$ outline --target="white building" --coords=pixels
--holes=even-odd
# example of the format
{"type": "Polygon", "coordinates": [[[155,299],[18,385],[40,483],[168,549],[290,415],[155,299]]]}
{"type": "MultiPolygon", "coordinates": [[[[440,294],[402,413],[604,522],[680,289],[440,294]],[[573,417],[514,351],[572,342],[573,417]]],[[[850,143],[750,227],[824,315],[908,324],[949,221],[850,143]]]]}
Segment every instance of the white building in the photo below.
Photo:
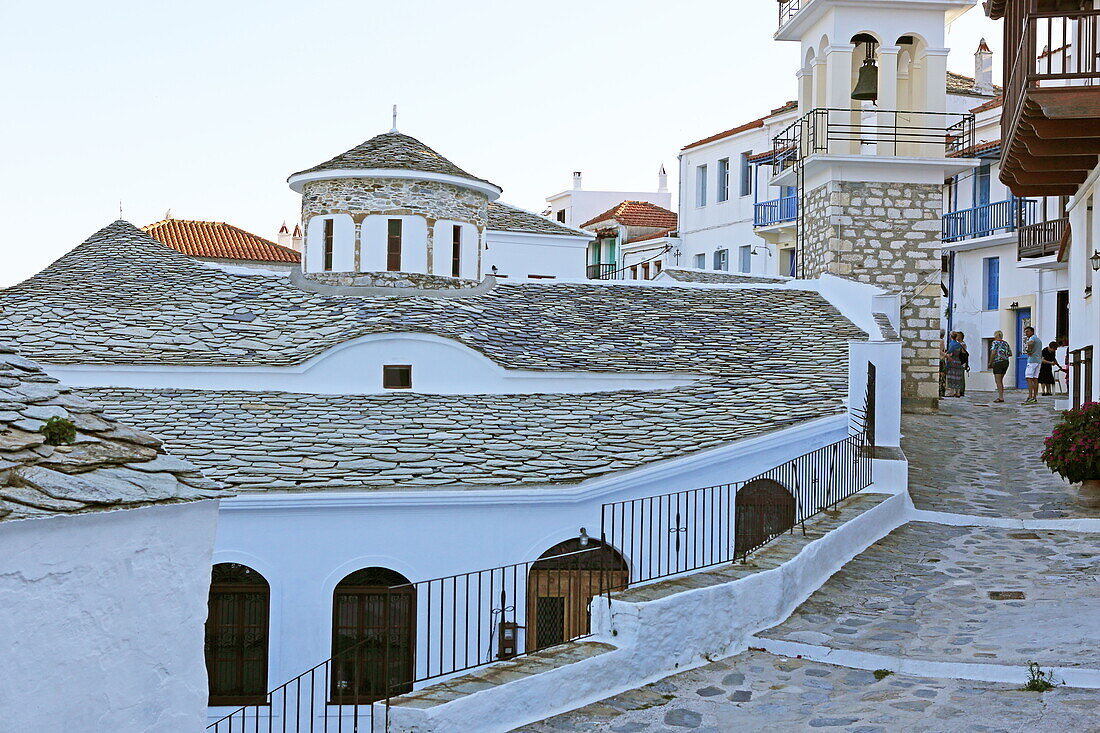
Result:
{"type": "Polygon", "coordinates": [[[1100,307],[1093,293],[1093,281],[1100,268],[1100,225],[1093,213],[1098,178],[1096,132],[1100,124],[1100,67],[1092,50],[1100,39],[1095,11],[1089,2],[1076,9],[1055,2],[1008,3],[1003,0],[990,0],[985,7],[991,18],[1004,19],[1005,76],[999,178],[1017,197],[1047,199],[1044,225],[1040,219],[1032,232],[1020,231],[1020,254],[1033,259],[1043,278],[1037,333],[1045,341],[1065,337],[1069,351],[1071,405],[1095,400],[1100,379],[1100,307]],[[1052,320],[1048,296],[1056,296],[1052,320]]]}
{"type": "MultiPolygon", "coordinates": [[[[163,438],[166,446],[237,492],[221,502],[207,632],[212,724],[229,714],[235,730],[299,709],[319,726],[370,713],[364,703],[426,685],[459,670],[584,635],[598,570],[624,581],[648,571],[640,551],[611,539],[624,528],[607,519],[615,507],[678,491],[723,485],[729,492],[720,521],[732,538],[720,552],[732,553],[792,526],[795,503],[804,514],[868,485],[860,412],[874,389],[877,445],[897,446],[899,433],[897,298],[841,278],[721,285],[668,282],[594,282],[422,279],[419,287],[363,285],[312,270],[296,278],[233,274],[187,257],[119,220],[29,280],[0,292],[0,336],[15,341],[113,413],[163,438]],[[775,497],[763,526],[733,506],[741,483],[775,497]],[[582,564],[557,557],[576,550],[582,564]],[[242,629],[229,609],[250,619],[242,629]]],[[[305,188],[307,268],[317,242],[318,198],[305,188]]],[[[687,513],[674,526],[691,546],[703,537],[687,513]]],[[[367,213],[357,223],[360,256],[372,244],[367,213]]],[[[682,537],[665,532],[675,513],[661,509],[662,538],[682,537]]],[[[468,188],[454,186],[454,197],[468,201],[468,188]]],[[[432,205],[458,206],[439,196],[432,205]]]]}
{"type": "Polygon", "coordinates": [[[587,277],[594,279],[616,279],[647,280],[655,277],[675,259],[677,215],[666,208],[644,201],[624,200],[584,222],[582,227],[592,232],[593,241],[589,244],[587,277]]]}
{"type": "Polygon", "coordinates": [[[620,203],[629,200],[647,202],[665,209],[672,209],[672,195],[668,188],[666,169],[661,165],[658,174],[657,190],[649,192],[625,191],[604,191],[583,189],[581,172],[577,171],[573,173],[572,188],[547,197],[548,207],[546,213],[554,220],[572,227],[582,227],[584,222],[620,203]]]}
{"type": "Polygon", "coordinates": [[[202,477],[191,464],[166,454],[159,440],[112,420],[97,406],[58,384],[33,363],[0,344],[0,648],[4,649],[0,689],[4,731],[113,731],[124,733],[155,731],[201,732],[206,718],[206,672],[202,650],[219,493],[214,483],[202,477]]]}

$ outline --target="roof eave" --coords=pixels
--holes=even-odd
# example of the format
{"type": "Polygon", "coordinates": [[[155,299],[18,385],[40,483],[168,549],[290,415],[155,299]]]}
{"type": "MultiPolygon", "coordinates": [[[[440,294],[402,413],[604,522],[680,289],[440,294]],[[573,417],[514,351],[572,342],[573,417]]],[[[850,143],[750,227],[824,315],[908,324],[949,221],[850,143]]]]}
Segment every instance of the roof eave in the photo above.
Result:
{"type": "Polygon", "coordinates": [[[370,169],[363,168],[359,169],[335,169],[315,171],[305,171],[293,174],[287,180],[289,187],[297,193],[302,193],[305,183],[324,180],[366,178],[399,178],[439,182],[459,186],[485,194],[492,201],[498,200],[503,190],[494,184],[478,179],[425,171],[405,169],[370,169]]]}

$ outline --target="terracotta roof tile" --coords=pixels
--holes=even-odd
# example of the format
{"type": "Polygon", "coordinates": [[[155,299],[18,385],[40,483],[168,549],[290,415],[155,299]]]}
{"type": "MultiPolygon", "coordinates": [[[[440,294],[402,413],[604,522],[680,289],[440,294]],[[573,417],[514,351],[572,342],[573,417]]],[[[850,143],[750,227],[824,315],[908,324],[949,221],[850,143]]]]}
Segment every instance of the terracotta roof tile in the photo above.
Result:
{"type": "Polygon", "coordinates": [[[782,106],[772,110],[769,114],[741,125],[691,143],[681,149],[685,150],[732,136],[751,129],[763,127],[764,123],[768,118],[797,108],[797,101],[790,101],[782,106]]]}
{"type": "Polygon", "coordinates": [[[970,110],[971,113],[976,113],[989,110],[1003,105],[1003,94],[1002,94],[970,110]]]}
{"type": "Polygon", "coordinates": [[[620,203],[603,213],[581,225],[587,227],[596,223],[613,220],[627,226],[670,228],[677,226],[677,213],[648,202],[629,200],[620,203]]]}
{"type": "Polygon", "coordinates": [[[300,263],[300,253],[223,222],[215,222],[166,219],[144,227],[144,231],[162,243],[184,254],[194,257],[263,262],[300,263]]]}
{"type": "Polygon", "coordinates": [[[1002,143],[1001,139],[979,143],[953,153],[948,157],[981,157],[981,154],[994,150],[1000,147],[1002,143]]]}

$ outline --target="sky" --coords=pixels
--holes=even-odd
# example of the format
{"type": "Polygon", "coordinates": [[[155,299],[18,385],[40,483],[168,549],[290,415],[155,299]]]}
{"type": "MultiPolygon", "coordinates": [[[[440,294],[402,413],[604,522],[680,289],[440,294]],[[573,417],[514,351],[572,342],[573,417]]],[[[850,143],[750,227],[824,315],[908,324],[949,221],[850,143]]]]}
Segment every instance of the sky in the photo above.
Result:
{"type": "MultiPolygon", "coordinates": [[[[34,274],[120,215],[139,227],[160,220],[169,208],[175,218],[226,221],[273,240],[282,221],[297,222],[300,198],[286,187],[285,178],[390,129],[392,104],[399,105],[398,126],[471,173],[504,187],[503,200],[539,212],[546,196],[571,187],[571,171],[581,170],[587,189],[652,190],[662,162],[675,186],[678,150],[685,144],[758,117],[794,97],[798,44],[773,41],[777,17],[775,0],[559,0],[553,3],[505,1],[245,0],[25,2],[0,2],[0,180],[0,287],[34,274]]],[[[978,38],[987,37],[999,70],[1000,28],[974,8],[949,29],[950,69],[971,76],[978,38]]]]}

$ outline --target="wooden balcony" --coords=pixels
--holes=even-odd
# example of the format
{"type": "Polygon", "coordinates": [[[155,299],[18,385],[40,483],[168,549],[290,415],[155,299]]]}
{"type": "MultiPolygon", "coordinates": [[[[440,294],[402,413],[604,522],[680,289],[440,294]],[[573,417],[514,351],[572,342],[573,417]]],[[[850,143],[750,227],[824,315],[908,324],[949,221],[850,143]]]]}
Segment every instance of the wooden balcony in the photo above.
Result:
{"type": "Polygon", "coordinates": [[[1018,234],[1018,259],[1025,259],[1057,255],[1063,239],[1067,234],[1069,226],[1068,216],[1063,218],[1033,223],[1020,227],[1018,234]]]}
{"type": "Polygon", "coordinates": [[[990,17],[1005,19],[1005,94],[1002,122],[1005,131],[1000,178],[1018,196],[1073,195],[1098,162],[1100,147],[1100,10],[1081,10],[1079,3],[1068,4],[1059,0],[1017,0],[1013,2],[989,2],[990,17]]]}

